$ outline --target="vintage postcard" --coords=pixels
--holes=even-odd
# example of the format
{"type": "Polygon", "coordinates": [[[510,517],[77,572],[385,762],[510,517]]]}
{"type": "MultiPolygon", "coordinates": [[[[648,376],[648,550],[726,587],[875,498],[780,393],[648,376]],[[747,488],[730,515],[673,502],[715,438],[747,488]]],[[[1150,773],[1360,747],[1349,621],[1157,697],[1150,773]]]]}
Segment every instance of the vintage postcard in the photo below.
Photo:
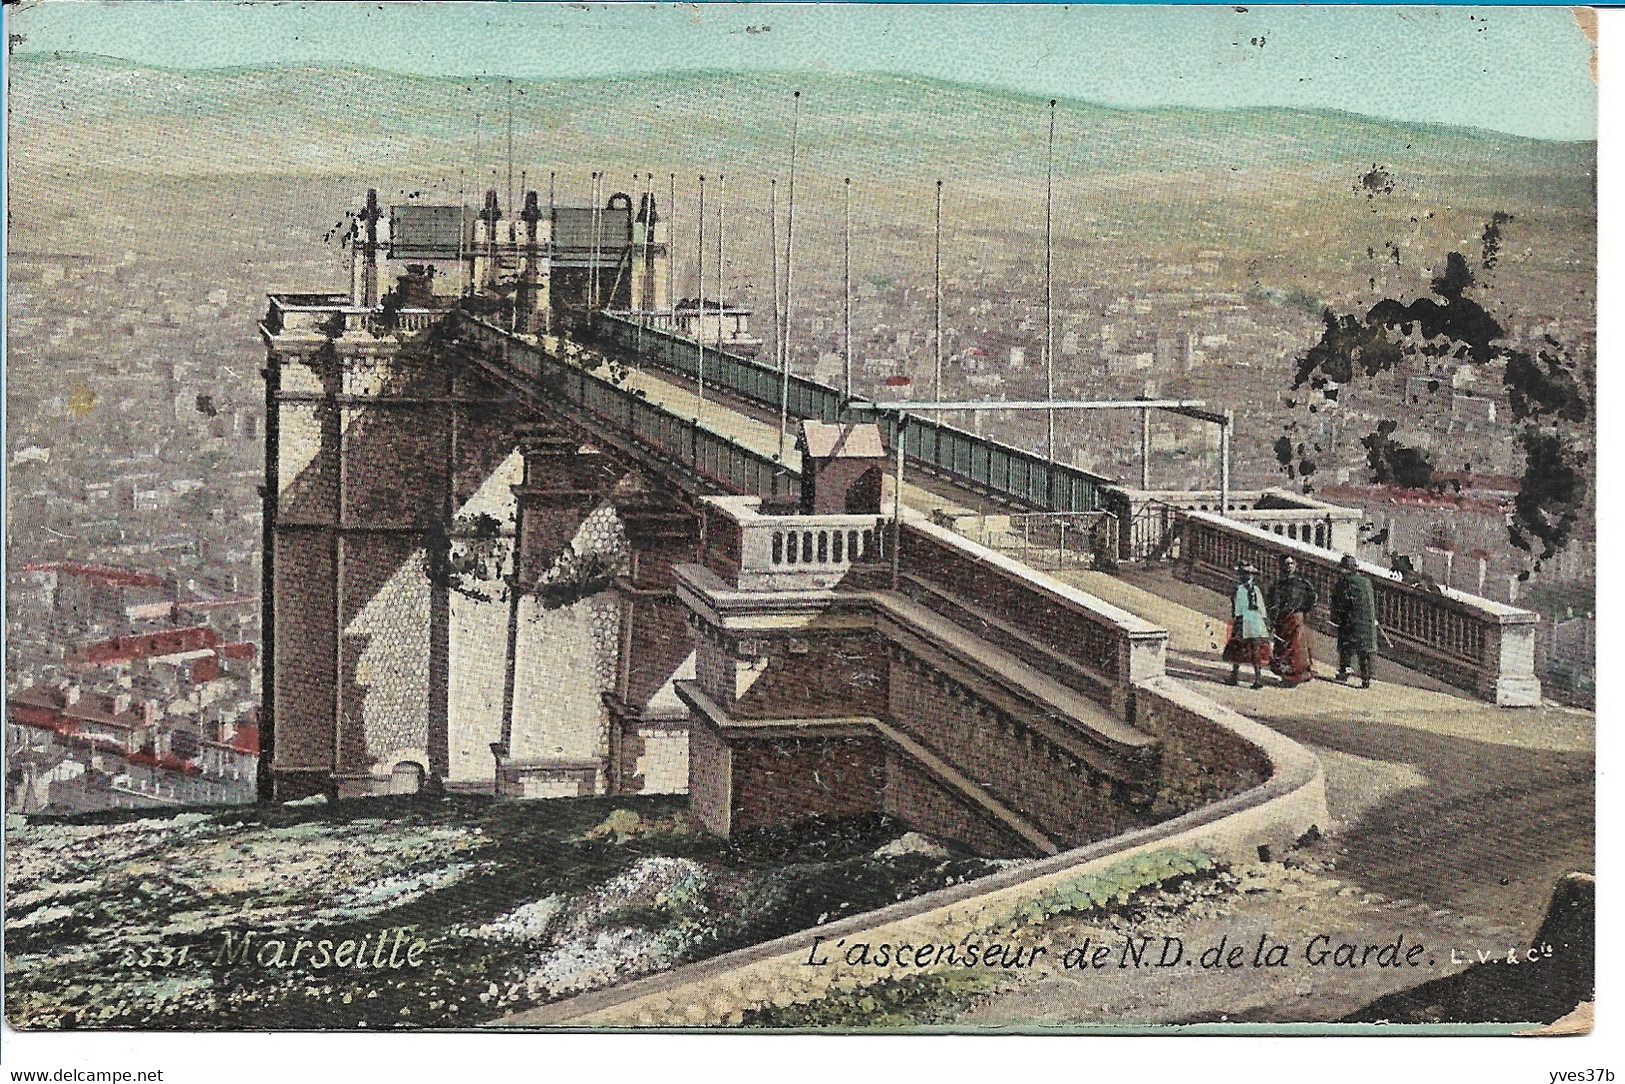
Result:
{"type": "Polygon", "coordinates": [[[1594,991],[1597,150],[1594,13],[1570,8],[46,3],[7,7],[5,1020],[23,1031],[525,1029],[1463,1034],[1589,1031],[1594,991]]]}

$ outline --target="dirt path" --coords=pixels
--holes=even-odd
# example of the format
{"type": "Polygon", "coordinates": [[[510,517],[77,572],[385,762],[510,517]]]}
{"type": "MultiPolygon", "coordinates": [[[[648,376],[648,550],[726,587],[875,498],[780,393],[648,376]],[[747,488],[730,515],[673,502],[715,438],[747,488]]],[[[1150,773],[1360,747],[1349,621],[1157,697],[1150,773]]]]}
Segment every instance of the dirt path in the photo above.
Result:
{"type": "Polygon", "coordinates": [[[1594,714],[1558,707],[1500,710],[1388,664],[1368,692],[1321,679],[1297,689],[1229,687],[1222,682],[1228,670],[1206,650],[1212,616],[1197,608],[1201,595],[1175,601],[1119,579],[1086,586],[1110,601],[1171,628],[1170,670],[1202,692],[1312,748],[1325,765],[1330,819],[1325,838],[1289,860],[1243,870],[1235,890],[1209,900],[1178,901],[1136,926],[1095,927],[1065,918],[1050,921],[1039,934],[1058,956],[1087,937],[1178,936],[1189,949],[1244,944],[1249,958],[1260,936],[1293,946],[1293,967],[1208,970],[1198,965],[1082,972],[1058,966],[1039,967],[967,1014],[962,1022],[982,1026],[1117,1022],[1334,1021],[1383,994],[1461,970],[1479,954],[1529,945],[1556,880],[1565,871],[1595,872],[1594,714]],[[1400,935],[1425,947],[1428,966],[1411,969],[1310,968],[1302,954],[1310,939],[1321,934],[1360,945],[1390,943],[1400,935]]]}

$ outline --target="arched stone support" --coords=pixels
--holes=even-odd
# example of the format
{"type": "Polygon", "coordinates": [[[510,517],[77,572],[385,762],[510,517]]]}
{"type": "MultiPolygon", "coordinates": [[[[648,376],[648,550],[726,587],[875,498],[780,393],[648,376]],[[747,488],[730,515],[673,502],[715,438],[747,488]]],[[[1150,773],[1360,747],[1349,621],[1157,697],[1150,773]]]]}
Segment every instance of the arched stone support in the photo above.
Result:
{"type": "Polygon", "coordinates": [[[625,573],[616,579],[616,590],[622,602],[615,685],[603,697],[608,716],[608,754],[609,788],[616,793],[661,793],[688,791],[688,709],[676,695],[675,682],[694,676],[694,645],[686,610],[674,590],[673,567],[696,559],[700,538],[698,513],[680,498],[631,475],[613,497],[628,539],[629,559],[625,573]]]}

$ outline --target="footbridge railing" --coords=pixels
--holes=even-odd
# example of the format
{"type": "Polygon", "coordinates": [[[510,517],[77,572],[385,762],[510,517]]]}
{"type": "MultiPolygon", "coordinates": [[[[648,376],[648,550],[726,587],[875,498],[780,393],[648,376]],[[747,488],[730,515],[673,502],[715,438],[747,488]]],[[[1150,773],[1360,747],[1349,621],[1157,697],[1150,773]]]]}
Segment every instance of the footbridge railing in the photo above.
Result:
{"type": "MultiPolygon", "coordinates": [[[[1373,582],[1378,623],[1389,641],[1382,653],[1407,666],[1461,688],[1502,706],[1538,706],[1542,696],[1534,670],[1537,614],[1455,590],[1402,582],[1399,574],[1362,561],[1358,569],[1373,582]]],[[[1326,603],[1339,573],[1339,554],[1212,513],[1181,511],[1179,572],[1183,578],[1226,593],[1233,586],[1236,566],[1247,561],[1261,568],[1267,582],[1285,555],[1297,558],[1301,572],[1314,583],[1322,601],[1310,618],[1312,627],[1334,634],[1326,603]]]]}
{"type": "MultiPolygon", "coordinates": [[[[1060,512],[1100,511],[1103,492],[1110,480],[939,421],[911,417],[904,432],[904,450],[912,465],[1025,507],[1060,512]]],[[[597,342],[693,379],[699,376],[700,346],[695,340],[609,313],[596,313],[592,331],[597,342]]],[[[777,369],[758,361],[715,349],[704,350],[706,384],[776,412],[780,407],[781,377],[777,369]]],[[[887,447],[895,447],[897,421],[892,415],[875,413],[860,402],[846,399],[839,390],[801,376],[791,375],[788,382],[788,412],[792,417],[833,421],[870,421],[880,425],[887,447]]]]}
{"type": "Polygon", "coordinates": [[[681,416],[606,378],[558,358],[541,347],[465,313],[457,315],[452,331],[477,349],[489,368],[527,383],[529,392],[565,415],[616,434],[631,450],[676,467],[706,490],[753,495],[766,498],[790,498],[799,494],[799,474],[778,462],[700,424],[696,419],[681,416]]]}

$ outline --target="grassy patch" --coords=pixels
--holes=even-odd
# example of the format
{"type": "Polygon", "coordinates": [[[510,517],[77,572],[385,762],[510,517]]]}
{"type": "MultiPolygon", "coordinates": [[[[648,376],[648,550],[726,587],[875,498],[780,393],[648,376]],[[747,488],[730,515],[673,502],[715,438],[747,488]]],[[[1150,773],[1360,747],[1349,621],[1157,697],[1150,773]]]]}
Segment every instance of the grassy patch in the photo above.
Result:
{"type": "MultiPolygon", "coordinates": [[[[751,1010],[742,1015],[741,1027],[768,1029],[896,1030],[953,1023],[979,1002],[1016,980],[1003,972],[951,967],[934,971],[880,979],[854,989],[832,993],[811,1002],[751,1010]]],[[[1100,918],[1119,915],[1140,921],[1153,900],[1163,900],[1182,887],[1228,875],[1206,853],[1194,850],[1147,852],[1057,885],[1019,907],[1009,921],[990,924],[989,928],[1038,927],[1062,916],[1100,918]]]]}

